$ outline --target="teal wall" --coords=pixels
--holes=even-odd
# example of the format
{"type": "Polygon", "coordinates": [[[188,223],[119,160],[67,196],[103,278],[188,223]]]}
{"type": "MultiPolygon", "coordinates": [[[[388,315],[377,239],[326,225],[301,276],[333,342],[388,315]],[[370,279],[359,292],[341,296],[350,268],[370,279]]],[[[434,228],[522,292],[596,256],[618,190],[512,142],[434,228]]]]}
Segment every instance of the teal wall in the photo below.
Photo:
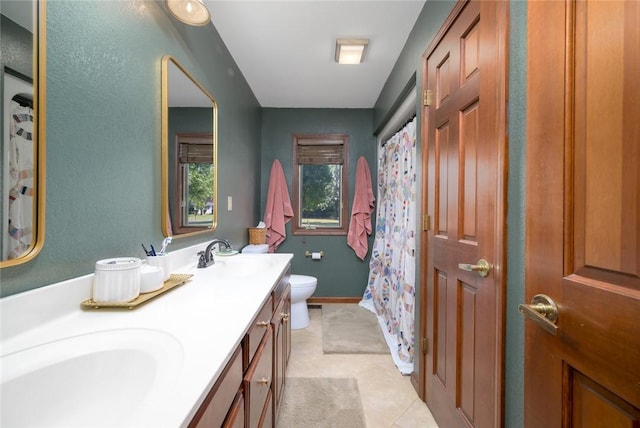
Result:
{"type": "MultiPolygon", "coordinates": [[[[204,27],[190,27],[174,21],[164,9],[163,3],[139,0],[86,2],[59,0],[48,2],[47,157],[47,187],[46,240],[42,253],[28,264],[0,270],[0,295],[6,296],[92,272],[95,260],[118,255],[141,255],[140,243],[160,242],[160,67],[162,55],[173,55],[217,100],[219,107],[219,225],[216,231],[204,237],[175,239],[170,248],[184,247],[216,236],[229,238],[236,248],[247,243],[246,229],[262,218],[271,163],[276,158],[281,160],[291,189],[291,133],[346,133],[350,135],[349,213],[353,194],[355,163],[359,155],[365,155],[375,178],[375,140],[372,133],[382,127],[414,79],[421,83],[421,56],[455,3],[451,1],[427,1],[373,110],[291,109],[261,109],[212,24],[204,27]],[[233,212],[226,211],[226,196],[233,196],[233,212]]],[[[522,427],[523,323],[515,309],[524,297],[524,180],[526,77],[526,1],[510,2],[509,103],[509,140],[508,253],[505,409],[506,427],[522,427]]],[[[346,237],[293,237],[290,233],[279,251],[294,253],[293,271],[319,277],[317,296],[361,296],[367,281],[368,261],[360,262],[346,243],[346,237]],[[320,263],[303,257],[306,250],[327,252],[320,263]]]]}
{"type": "Polygon", "coordinates": [[[46,237],[43,250],[32,262],[1,270],[0,294],[6,296],[92,272],[97,259],[122,255],[143,256],[140,242],[160,244],[163,237],[160,225],[161,57],[172,54],[216,99],[219,106],[219,195],[234,197],[233,211],[219,210],[219,229],[203,237],[175,239],[170,248],[175,249],[220,236],[230,239],[236,247],[247,243],[246,228],[258,219],[260,168],[260,106],[213,26],[193,27],[175,21],[164,9],[164,2],[146,1],[85,1],[57,0],[47,2],[47,142],[46,237]]]}
{"type": "MultiPolygon", "coordinates": [[[[291,198],[293,202],[292,134],[310,134],[333,133],[349,135],[349,185],[348,214],[350,216],[354,190],[356,162],[360,156],[364,156],[368,161],[374,184],[376,171],[376,142],[372,132],[372,109],[286,109],[264,108],[262,118],[262,158],[261,205],[263,215],[269,181],[269,173],[273,162],[276,158],[281,162],[287,181],[291,198]]],[[[345,236],[291,236],[291,221],[287,226],[287,238],[277,251],[293,253],[292,272],[318,277],[318,283],[314,297],[361,297],[367,284],[368,264],[373,236],[369,237],[369,252],[362,262],[347,244],[345,236]],[[305,250],[314,251],[324,251],[325,257],[318,262],[304,256],[305,250]]]]}
{"type": "Polygon", "coordinates": [[[515,1],[510,3],[509,56],[509,84],[508,121],[509,149],[508,207],[507,268],[505,383],[505,427],[521,427],[524,423],[524,321],[517,309],[518,305],[524,302],[525,268],[525,171],[526,116],[527,42],[526,38],[527,24],[527,1],[515,1]]]}
{"type": "Polygon", "coordinates": [[[33,34],[5,16],[0,14],[0,64],[3,72],[5,66],[9,67],[18,72],[26,76],[32,77],[33,74],[32,63],[33,56],[32,43],[33,34]]]}

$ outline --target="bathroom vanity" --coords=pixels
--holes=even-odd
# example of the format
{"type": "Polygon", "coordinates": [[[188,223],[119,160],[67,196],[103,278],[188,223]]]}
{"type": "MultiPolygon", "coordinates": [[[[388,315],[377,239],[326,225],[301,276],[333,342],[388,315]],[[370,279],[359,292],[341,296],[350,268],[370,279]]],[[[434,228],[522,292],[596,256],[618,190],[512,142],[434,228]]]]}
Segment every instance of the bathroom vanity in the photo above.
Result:
{"type": "Polygon", "coordinates": [[[275,427],[285,385],[285,373],[290,351],[290,254],[242,255],[216,258],[216,264],[204,269],[196,269],[198,245],[171,253],[174,273],[194,275],[189,281],[135,309],[86,309],[80,304],[91,296],[92,274],[0,299],[1,377],[0,425],[57,426],[214,427],[275,427]]]}
{"type": "Polygon", "coordinates": [[[197,428],[212,427],[274,427],[278,415],[285,383],[285,374],[290,352],[291,330],[290,324],[291,290],[289,282],[290,269],[286,268],[276,286],[253,320],[240,346],[235,350],[231,359],[211,390],[189,426],[197,428]]]}

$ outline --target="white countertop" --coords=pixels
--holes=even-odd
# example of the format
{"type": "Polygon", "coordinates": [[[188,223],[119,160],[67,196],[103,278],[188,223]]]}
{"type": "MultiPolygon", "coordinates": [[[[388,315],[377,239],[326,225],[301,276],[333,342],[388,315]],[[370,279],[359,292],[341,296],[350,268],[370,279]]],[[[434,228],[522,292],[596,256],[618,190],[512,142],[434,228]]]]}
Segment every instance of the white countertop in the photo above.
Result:
{"type": "MultiPolygon", "coordinates": [[[[247,331],[251,322],[290,263],[293,254],[241,254],[234,256],[216,258],[217,264],[204,269],[196,269],[196,255],[202,244],[172,253],[173,273],[190,273],[195,274],[189,281],[133,310],[82,310],[80,303],[91,297],[91,283],[93,274],[5,298],[0,300],[0,333],[2,357],[39,345],[81,335],[104,331],[152,330],[172,336],[179,345],[182,354],[179,369],[168,375],[152,400],[143,400],[132,417],[128,417],[120,426],[178,427],[187,425],[247,331]],[[259,269],[236,269],[245,263],[249,266],[259,260],[259,269]]],[[[125,394],[128,386],[123,384],[122,389],[125,394]]]]}

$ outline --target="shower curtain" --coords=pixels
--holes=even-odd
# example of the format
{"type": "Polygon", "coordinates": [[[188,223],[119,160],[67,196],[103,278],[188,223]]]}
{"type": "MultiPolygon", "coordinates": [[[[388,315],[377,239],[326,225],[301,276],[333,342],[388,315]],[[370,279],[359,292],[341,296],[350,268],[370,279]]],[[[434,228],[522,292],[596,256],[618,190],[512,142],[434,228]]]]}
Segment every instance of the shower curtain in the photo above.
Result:
{"type": "Polygon", "coordinates": [[[368,283],[360,306],[368,309],[376,314],[395,364],[403,375],[413,373],[414,335],[415,264],[416,206],[416,117],[378,149],[378,201],[375,237],[372,250],[368,283]]]}
{"type": "Polygon", "coordinates": [[[11,115],[9,137],[9,192],[8,233],[9,237],[8,248],[8,258],[12,259],[23,255],[30,247],[32,240],[33,199],[33,174],[34,160],[33,125],[33,112],[30,107],[21,105],[15,101],[11,101],[11,115]]]}

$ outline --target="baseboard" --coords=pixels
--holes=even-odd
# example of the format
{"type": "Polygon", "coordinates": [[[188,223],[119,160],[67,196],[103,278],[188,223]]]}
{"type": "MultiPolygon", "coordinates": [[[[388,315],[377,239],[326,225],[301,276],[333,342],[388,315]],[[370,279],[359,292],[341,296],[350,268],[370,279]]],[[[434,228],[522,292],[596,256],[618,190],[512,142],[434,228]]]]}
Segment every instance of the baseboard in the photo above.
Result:
{"type": "Polygon", "coordinates": [[[324,303],[328,304],[335,303],[351,303],[358,304],[362,299],[362,297],[311,297],[307,299],[307,305],[315,305],[324,303]]]}

